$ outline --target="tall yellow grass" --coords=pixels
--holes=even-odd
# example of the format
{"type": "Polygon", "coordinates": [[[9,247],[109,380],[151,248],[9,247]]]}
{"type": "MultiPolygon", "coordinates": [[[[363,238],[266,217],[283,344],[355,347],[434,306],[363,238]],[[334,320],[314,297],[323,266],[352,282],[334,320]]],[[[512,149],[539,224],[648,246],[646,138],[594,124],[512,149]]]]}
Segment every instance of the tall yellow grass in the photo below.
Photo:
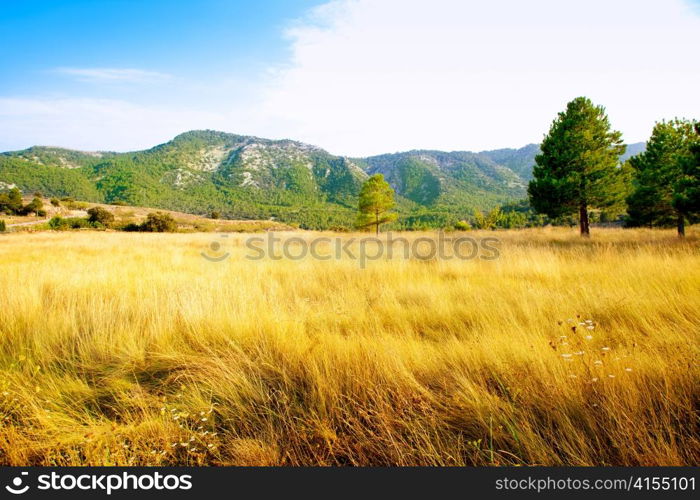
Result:
{"type": "Polygon", "coordinates": [[[364,271],[354,261],[246,261],[243,234],[220,241],[233,257],[219,264],[200,257],[215,235],[200,234],[38,233],[0,236],[0,465],[113,465],[218,464],[261,465],[496,465],[511,464],[622,465],[697,464],[700,457],[699,425],[700,245],[696,230],[682,243],[669,231],[595,229],[592,240],[581,240],[572,229],[548,229],[482,234],[502,238],[499,260],[426,261],[397,259],[369,263],[364,271]]]}

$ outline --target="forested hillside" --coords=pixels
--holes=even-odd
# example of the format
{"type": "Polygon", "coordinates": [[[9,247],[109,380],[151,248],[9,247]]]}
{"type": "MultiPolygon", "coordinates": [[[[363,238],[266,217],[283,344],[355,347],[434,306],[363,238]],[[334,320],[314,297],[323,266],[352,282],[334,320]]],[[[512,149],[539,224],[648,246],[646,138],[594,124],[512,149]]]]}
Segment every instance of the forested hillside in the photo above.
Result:
{"type": "Polygon", "coordinates": [[[290,140],[272,140],[206,130],[186,132],[166,143],[147,150],[125,153],[103,152],[82,152],[52,147],[33,147],[25,150],[0,154],[0,189],[14,184],[25,192],[40,191],[47,196],[70,197],[87,201],[155,207],[205,215],[215,211],[227,218],[276,219],[309,228],[350,228],[354,222],[359,188],[368,175],[381,172],[396,191],[400,218],[397,226],[405,228],[440,227],[471,215],[477,210],[486,210],[524,197],[535,156],[540,149],[535,145],[477,153],[465,152],[415,151],[354,159],[333,155],[317,147],[290,140]]]}

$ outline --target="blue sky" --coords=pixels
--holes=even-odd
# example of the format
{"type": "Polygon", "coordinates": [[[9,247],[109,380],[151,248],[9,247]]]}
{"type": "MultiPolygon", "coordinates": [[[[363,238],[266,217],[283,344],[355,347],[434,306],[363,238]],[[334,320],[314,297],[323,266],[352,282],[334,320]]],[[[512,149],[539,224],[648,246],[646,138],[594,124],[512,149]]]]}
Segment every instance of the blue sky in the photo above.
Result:
{"type": "Polygon", "coordinates": [[[473,150],[518,146],[539,141],[557,112],[576,95],[587,95],[607,108],[612,121],[629,142],[646,139],[655,120],[677,116],[700,118],[700,70],[695,62],[699,51],[700,13],[697,2],[686,0],[590,0],[584,4],[554,0],[493,0],[390,0],[140,1],[0,1],[0,150],[18,149],[39,143],[85,149],[129,150],[150,147],[188,129],[209,128],[275,138],[293,138],[316,144],[338,154],[361,155],[417,148],[473,150]]]}
{"type": "MultiPolygon", "coordinates": [[[[302,0],[274,0],[266,2],[210,0],[197,1],[151,0],[74,1],[38,0],[3,1],[0,16],[0,44],[4,70],[0,83],[0,94],[41,95],[42,94],[100,96],[126,95],[143,91],[113,80],[107,88],[93,85],[95,79],[76,79],[74,74],[63,72],[65,68],[134,68],[194,81],[229,77],[233,75],[255,76],[267,66],[282,63],[289,54],[289,47],[284,42],[284,28],[319,1],[302,0]]],[[[147,88],[152,98],[163,97],[162,89],[147,88]]]]}

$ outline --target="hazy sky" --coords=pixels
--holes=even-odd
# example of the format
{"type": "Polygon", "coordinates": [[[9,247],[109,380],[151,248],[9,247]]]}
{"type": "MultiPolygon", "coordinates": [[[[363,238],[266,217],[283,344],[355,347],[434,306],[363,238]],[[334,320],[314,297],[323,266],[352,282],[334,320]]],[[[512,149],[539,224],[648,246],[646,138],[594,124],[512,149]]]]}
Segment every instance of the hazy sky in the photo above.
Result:
{"type": "Polygon", "coordinates": [[[37,144],[87,149],[129,150],[150,147],[189,129],[204,128],[275,138],[292,138],[315,144],[337,154],[363,155],[412,149],[475,150],[520,146],[541,140],[554,117],[572,98],[583,94],[606,107],[612,122],[629,143],[647,139],[655,120],[677,117],[700,118],[700,2],[687,0],[589,0],[581,3],[558,0],[338,0],[326,3],[308,0],[228,1],[24,1],[3,1],[0,10],[0,150],[20,149],[37,144]]]}

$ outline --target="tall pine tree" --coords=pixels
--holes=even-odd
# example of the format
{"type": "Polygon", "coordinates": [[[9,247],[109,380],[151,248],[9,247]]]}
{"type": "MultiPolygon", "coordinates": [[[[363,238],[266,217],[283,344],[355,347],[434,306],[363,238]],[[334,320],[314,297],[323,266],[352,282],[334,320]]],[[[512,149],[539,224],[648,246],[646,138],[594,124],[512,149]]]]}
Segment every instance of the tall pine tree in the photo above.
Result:
{"type": "Polygon", "coordinates": [[[692,148],[700,142],[694,128],[695,122],[675,119],[670,121],[661,121],[655,125],[645,151],[628,160],[634,171],[633,190],[628,200],[629,225],[670,226],[676,225],[679,236],[685,235],[685,221],[693,215],[692,198],[693,171],[692,167],[693,157],[692,148]]]}
{"type": "Polygon", "coordinates": [[[618,206],[623,203],[627,192],[626,172],[619,164],[619,157],[626,150],[620,132],[612,130],[604,108],[593,104],[588,98],[579,97],[568,103],[566,110],[558,115],[541,145],[541,154],[535,158],[536,164],[528,190],[531,205],[539,212],[554,218],[578,213],[581,236],[590,236],[589,213],[590,208],[603,209],[618,206]]]}
{"type": "Polygon", "coordinates": [[[677,185],[677,187],[673,202],[674,207],[689,218],[694,219],[700,218],[700,122],[695,122],[695,139],[693,143],[690,147],[690,156],[683,166],[683,174],[677,185]]]}

